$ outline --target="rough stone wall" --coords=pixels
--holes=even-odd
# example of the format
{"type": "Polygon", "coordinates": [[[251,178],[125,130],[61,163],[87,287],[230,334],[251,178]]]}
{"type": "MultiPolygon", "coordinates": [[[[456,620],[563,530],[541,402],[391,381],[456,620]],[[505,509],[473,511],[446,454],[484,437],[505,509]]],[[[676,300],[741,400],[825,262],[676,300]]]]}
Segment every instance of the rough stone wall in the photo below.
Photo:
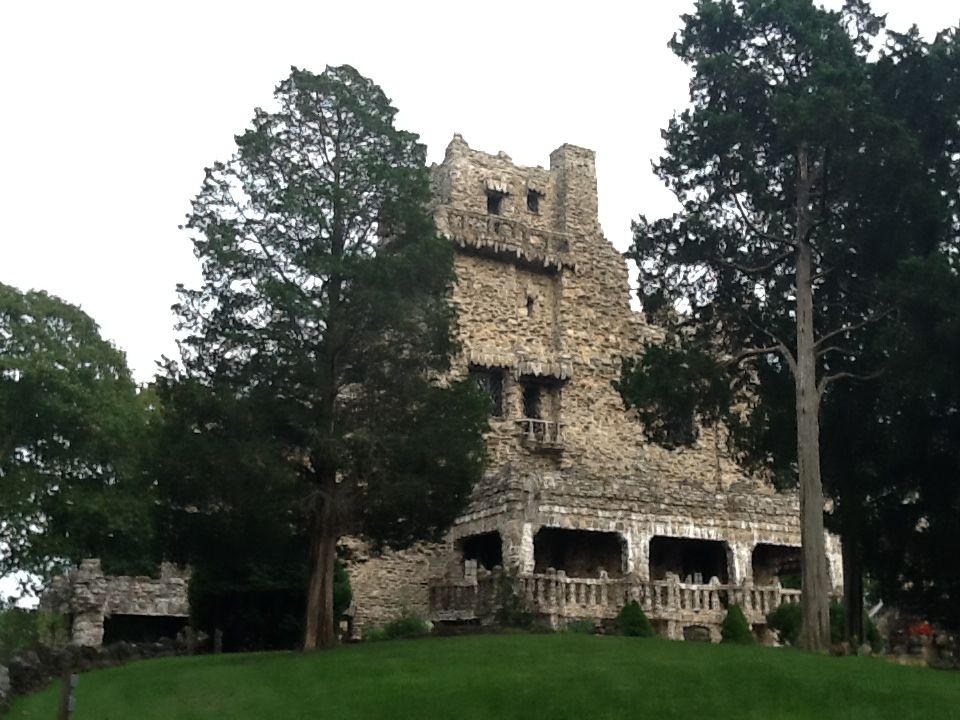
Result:
{"type": "Polygon", "coordinates": [[[349,575],[354,597],[354,623],[359,628],[381,626],[407,612],[426,618],[429,614],[428,599],[428,579],[445,574],[454,555],[452,544],[420,543],[406,550],[373,553],[369,545],[360,538],[350,537],[340,540],[339,551],[349,575]]]}
{"type": "MultiPolygon", "coordinates": [[[[457,330],[464,352],[454,361],[453,375],[463,377],[475,366],[503,373],[503,415],[492,419],[488,441],[491,463],[468,508],[451,532],[450,540],[494,530],[502,536],[504,565],[526,572],[534,571],[534,537],[542,526],[617,532],[625,539],[625,570],[643,579],[649,575],[649,540],[656,535],[725,541],[732,582],[752,579],[752,552],[757,543],[800,546],[799,505],[796,493],[777,493],[764,479],[746,475],[728,456],[717,430],[704,429],[694,446],[671,451],[645,441],[641,425],[611,384],[619,377],[623,358],[637,354],[645,342],[657,342],[663,334],[630,309],[627,264],[603,235],[598,222],[594,152],[567,144],[551,153],[549,169],[516,166],[504,152],[494,155],[472,150],[458,134],[447,148],[444,161],[432,169],[437,227],[458,246],[453,303],[459,313],[457,330]],[[523,385],[534,378],[549,384],[549,403],[541,417],[560,424],[561,442],[551,444],[530,442],[523,429],[523,385]],[[526,197],[531,190],[539,195],[537,212],[529,210],[526,197]],[[500,196],[499,213],[488,212],[487,196],[500,196]]],[[[392,582],[415,567],[451,567],[457,558],[443,563],[406,555],[378,560],[353,581],[359,611],[385,602],[390,592],[375,588],[381,576],[392,582]]],[[[835,588],[842,584],[838,543],[829,537],[830,569],[835,588]]],[[[424,584],[414,578],[415,592],[399,591],[410,607],[423,605],[410,599],[418,593],[425,604],[424,584]]]]}
{"type": "Polygon", "coordinates": [[[41,598],[41,608],[72,616],[71,642],[75,645],[99,647],[103,641],[105,618],[111,615],[127,615],[181,617],[189,617],[188,587],[189,572],[169,563],[162,563],[159,578],[104,575],[99,559],[86,559],[76,569],[56,578],[41,598]]]}

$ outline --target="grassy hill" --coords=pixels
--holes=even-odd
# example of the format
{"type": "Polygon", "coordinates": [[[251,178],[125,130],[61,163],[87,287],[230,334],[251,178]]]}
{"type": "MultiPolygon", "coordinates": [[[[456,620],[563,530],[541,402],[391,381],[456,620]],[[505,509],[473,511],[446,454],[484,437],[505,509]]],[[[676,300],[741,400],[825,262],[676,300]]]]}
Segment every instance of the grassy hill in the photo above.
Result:
{"type": "MultiPolygon", "coordinates": [[[[960,674],[901,667],[877,659],[823,657],[785,649],[720,646],[614,637],[561,634],[476,636],[367,644],[314,654],[272,653],[160,659],[82,675],[77,692],[76,720],[331,718],[339,720],[409,718],[599,720],[618,718],[808,719],[960,718],[960,674]]],[[[45,720],[56,716],[56,687],[17,702],[9,713],[11,718],[45,720]]]]}

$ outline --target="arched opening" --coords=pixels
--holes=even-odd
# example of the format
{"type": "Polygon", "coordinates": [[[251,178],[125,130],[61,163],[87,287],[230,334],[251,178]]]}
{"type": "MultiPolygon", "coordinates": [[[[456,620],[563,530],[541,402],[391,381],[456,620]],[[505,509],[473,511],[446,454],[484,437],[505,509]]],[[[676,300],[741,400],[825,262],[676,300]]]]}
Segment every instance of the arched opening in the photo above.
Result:
{"type": "Polygon", "coordinates": [[[602,568],[610,577],[620,577],[624,573],[625,541],[619,533],[544,527],[534,537],[535,572],[542,573],[551,568],[564,571],[569,577],[598,578],[602,568]]]}
{"type": "Polygon", "coordinates": [[[801,551],[800,547],[760,543],[756,546],[752,555],[753,580],[755,585],[766,585],[773,584],[778,579],[783,587],[800,589],[801,583],[801,551]]]}
{"type": "Polygon", "coordinates": [[[724,584],[729,581],[727,543],[720,541],[680,538],[676,537],[656,536],[651,539],[649,548],[650,576],[653,580],[664,579],[669,572],[678,575],[681,581],[700,584],[709,582],[711,578],[716,577],[724,584]]]}
{"type": "Polygon", "coordinates": [[[502,539],[499,532],[492,531],[462,538],[458,540],[464,560],[475,560],[478,566],[491,571],[494,567],[503,566],[502,545],[502,539]]]}

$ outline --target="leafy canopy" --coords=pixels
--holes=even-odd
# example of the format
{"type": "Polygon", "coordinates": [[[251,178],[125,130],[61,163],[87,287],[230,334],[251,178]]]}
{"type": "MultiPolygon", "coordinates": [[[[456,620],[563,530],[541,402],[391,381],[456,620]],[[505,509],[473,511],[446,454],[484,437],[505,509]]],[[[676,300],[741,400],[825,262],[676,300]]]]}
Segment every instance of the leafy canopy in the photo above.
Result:
{"type": "Polygon", "coordinates": [[[152,489],[139,464],[139,453],[149,440],[149,397],[138,394],[122,353],[101,338],[95,322],[80,309],[42,291],[25,292],[0,284],[0,573],[27,572],[45,578],[60,565],[92,556],[101,557],[109,571],[141,573],[155,570],[152,489]]]}

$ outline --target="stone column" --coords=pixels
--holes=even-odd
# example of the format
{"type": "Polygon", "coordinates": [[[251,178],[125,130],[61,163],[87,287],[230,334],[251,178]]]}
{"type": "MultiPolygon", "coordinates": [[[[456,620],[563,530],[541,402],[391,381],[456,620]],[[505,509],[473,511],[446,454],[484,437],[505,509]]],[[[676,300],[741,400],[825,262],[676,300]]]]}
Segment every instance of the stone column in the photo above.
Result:
{"type": "Polygon", "coordinates": [[[652,534],[647,528],[634,528],[628,535],[628,570],[637,581],[646,582],[650,580],[649,550],[652,534]]]}
{"type": "Polygon", "coordinates": [[[751,541],[728,541],[728,571],[730,583],[738,585],[746,581],[753,582],[752,563],[752,556],[755,544],[751,541]]]}

